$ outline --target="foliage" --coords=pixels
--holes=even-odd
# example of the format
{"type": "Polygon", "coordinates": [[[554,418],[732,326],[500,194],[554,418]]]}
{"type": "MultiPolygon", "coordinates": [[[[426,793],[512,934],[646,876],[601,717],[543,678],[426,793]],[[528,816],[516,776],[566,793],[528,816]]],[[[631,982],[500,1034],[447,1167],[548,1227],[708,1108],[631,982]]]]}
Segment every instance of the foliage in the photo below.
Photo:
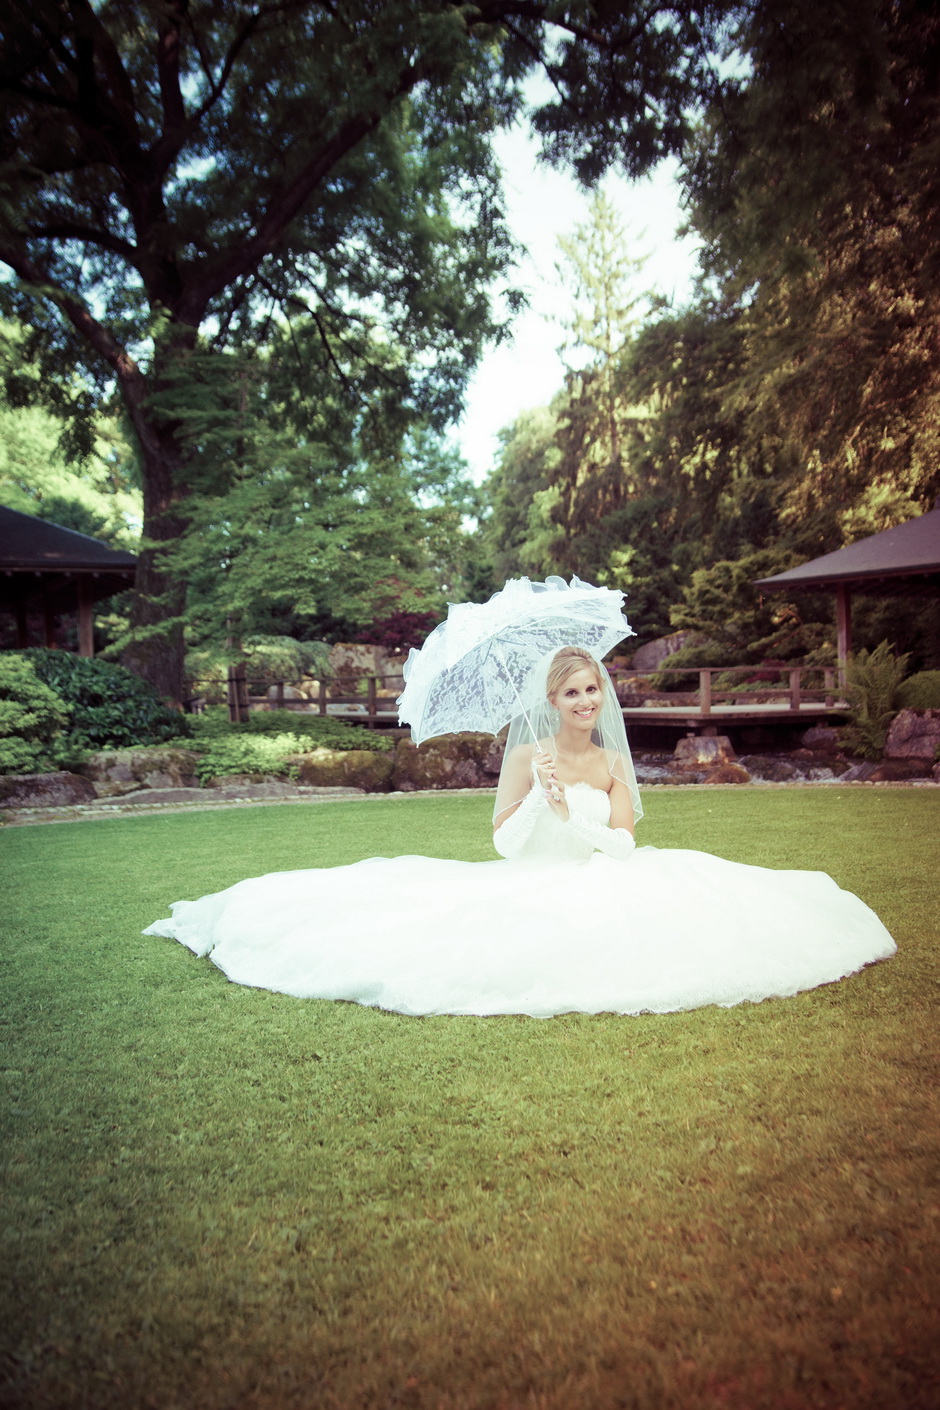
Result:
{"type": "Polygon", "coordinates": [[[244,723],[230,724],[225,711],[211,710],[194,718],[193,745],[202,752],[195,769],[201,783],[229,775],[262,774],[294,779],[297,774],[296,756],[322,748],[344,750],[364,748],[384,752],[392,747],[392,742],[370,730],[317,716],[303,716],[287,710],[252,712],[244,723]]]}
{"type": "Polygon", "coordinates": [[[24,381],[31,399],[41,394],[40,369],[26,354],[27,332],[13,321],[0,319],[0,504],[102,540],[115,547],[134,551],[138,546],[142,510],[136,456],[114,407],[103,406],[90,426],[91,440],[88,454],[81,460],[70,459],[62,444],[62,421],[43,405],[25,404],[24,381]],[[11,397],[8,388],[13,377],[20,383],[20,395],[11,397]]]}
{"type": "Polygon", "coordinates": [[[899,684],[895,698],[898,709],[940,709],[940,670],[931,670],[915,673],[899,684]]]}
{"type": "Polygon", "coordinates": [[[940,207],[936,150],[940,129],[935,87],[940,41],[934,12],[912,0],[840,0],[822,9],[794,0],[771,0],[743,11],[735,42],[750,62],[731,67],[706,115],[687,169],[691,223],[705,239],[705,267],[725,306],[736,306],[742,345],[738,370],[722,387],[723,402],[741,418],[749,441],[760,437],[781,449],[781,522],[815,554],[870,531],[859,522],[884,516],[881,529],[931,505],[940,487],[938,432],[940,399],[940,347],[935,336],[940,308],[940,207]]]}
{"type": "Polygon", "coordinates": [[[5,1230],[9,1274],[0,1285],[5,1401],[12,1407],[300,1410],[409,1404],[412,1410],[537,1406],[542,1410],[611,1410],[612,1406],[769,1410],[808,1405],[927,1410],[936,1397],[940,1246],[927,1198],[939,1165],[936,1080],[940,790],[650,790],[643,838],[658,847],[703,848],[751,865],[824,870],[877,908],[899,944],[898,957],[813,992],[753,1005],[666,1015],[408,1019],[352,1004],[296,999],[236,985],[174,942],[136,935],[176,898],[224,889],[249,874],[343,864],[390,851],[484,861],[492,857],[487,797],[401,798],[212,811],[0,830],[6,899],[4,996],[5,1230]]]}
{"type": "Polygon", "coordinates": [[[68,720],[68,711],[64,698],[38,676],[32,662],[17,654],[0,652],[0,773],[30,773],[52,766],[52,755],[61,732],[68,720]]]}
{"type": "Polygon", "coordinates": [[[393,748],[393,742],[382,733],[326,716],[283,709],[252,711],[246,721],[232,724],[225,708],[213,707],[191,717],[191,745],[199,748],[220,739],[290,734],[302,740],[302,747],[294,752],[306,752],[311,748],[326,748],[338,750],[369,749],[384,752],[393,748]]]}
{"type": "MultiPolygon", "coordinates": [[[[690,104],[709,81],[715,29],[728,5],[680,0],[664,11],[632,3],[599,11],[585,0],[535,8],[526,0],[485,0],[471,7],[444,0],[349,0],[340,7],[318,0],[254,10],[246,3],[142,7],[69,0],[54,6],[15,0],[0,46],[4,177],[0,255],[13,273],[0,298],[32,333],[29,351],[42,359],[42,396],[63,411],[84,410],[115,380],[140,447],[146,514],[128,658],[167,695],[181,697],[186,594],[174,555],[205,495],[215,516],[194,525],[196,534],[214,533],[210,569],[217,572],[226,525],[234,525],[235,564],[247,553],[253,486],[265,478],[265,457],[241,450],[264,403],[256,374],[269,342],[297,361],[296,394],[315,422],[317,407],[337,407],[348,444],[339,471],[374,461],[387,430],[452,421],[482,345],[498,334],[519,296],[490,297],[512,264],[491,137],[526,111],[549,159],[591,182],[617,160],[636,176],[685,142],[690,104]],[[527,102],[522,81],[535,70],[551,76],[548,100],[527,102]],[[76,366],[88,377],[76,393],[76,366]]],[[[328,444],[301,445],[310,487],[331,471],[328,444]]],[[[354,529],[348,513],[335,538],[340,544],[354,529]]],[[[286,556],[297,558],[300,538],[291,534],[286,556]]],[[[345,564],[355,578],[356,542],[345,564]]]]}
{"type": "Polygon", "coordinates": [[[306,675],[318,675],[329,670],[329,646],[323,641],[299,641],[289,636],[255,634],[243,638],[238,647],[205,646],[191,649],[186,656],[187,680],[202,687],[209,683],[223,687],[227,679],[229,664],[244,661],[248,681],[264,682],[297,681],[306,675]]]}
{"type": "Polygon", "coordinates": [[[840,743],[854,754],[869,760],[879,759],[882,755],[889,726],[898,708],[898,697],[908,660],[908,654],[898,656],[886,640],[870,651],[864,649],[850,654],[845,663],[845,694],[850,704],[850,722],[841,732],[840,743]]]}
{"type": "Polygon", "coordinates": [[[99,659],[84,658],[70,652],[43,648],[32,648],[23,653],[35,670],[37,677],[56,692],[65,703],[69,717],[69,731],[65,744],[72,749],[103,749],[160,743],[185,732],[184,716],[164,703],[149,684],[122,667],[99,659]]]}
{"type": "Polygon", "coordinates": [[[438,612],[396,611],[358,631],[356,638],[358,642],[396,649],[421,646],[426,638],[441,620],[438,612]]]}
{"type": "Polygon", "coordinates": [[[196,773],[201,784],[205,784],[213,779],[231,775],[260,774],[286,778],[296,778],[297,766],[290,758],[314,746],[295,733],[264,734],[220,736],[212,740],[197,762],[196,773]]]}

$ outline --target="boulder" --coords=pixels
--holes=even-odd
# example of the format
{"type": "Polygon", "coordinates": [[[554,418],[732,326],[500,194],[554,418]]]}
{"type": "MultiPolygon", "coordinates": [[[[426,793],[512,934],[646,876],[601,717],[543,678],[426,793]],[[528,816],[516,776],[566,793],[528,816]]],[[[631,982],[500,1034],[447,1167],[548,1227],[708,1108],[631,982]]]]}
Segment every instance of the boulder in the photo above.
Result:
{"type": "Polygon", "coordinates": [[[392,787],[400,791],[414,791],[420,789],[446,789],[484,787],[495,787],[502,760],[503,742],[485,734],[460,734],[431,740],[418,747],[408,738],[401,739],[396,747],[392,787]]]}
{"type": "Polygon", "coordinates": [[[814,725],[805,731],[801,738],[802,748],[814,754],[821,754],[827,756],[835,756],[839,754],[839,730],[833,727],[822,725],[814,725]]]}
{"type": "MultiPolygon", "coordinates": [[[[100,751],[92,755],[79,766],[82,775],[95,784],[128,784],[130,788],[187,788],[197,786],[196,765],[199,757],[196,752],[182,747],[145,746],[115,750],[100,751]]],[[[114,792],[106,792],[101,796],[115,796],[114,792]]]]}
{"type": "Polygon", "coordinates": [[[362,749],[343,751],[319,748],[294,758],[292,762],[297,766],[297,783],[307,786],[356,788],[366,792],[384,792],[393,786],[392,781],[395,755],[391,752],[382,752],[362,749]]]}
{"type": "Polygon", "coordinates": [[[674,632],[663,637],[655,639],[638,648],[633,654],[631,663],[634,670],[642,673],[654,671],[671,655],[686,646],[693,645],[702,639],[701,635],[693,631],[683,630],[674,632]]]}
{"type": "Polygon", "coordinates": [[[739,764],[746,769],[750,776],[766,782],[787,782],[802,776],[801,771],[795,763],[788,759],[770,756],[748,755],[740,757],[739,764]]]}
{"type": "Polygon", "coordinates": [[[874,783],[883,782],[902,782],[914,779],[930,778],[932,774],[932,760],[924,759],[885,759],[875,765],[874,770],[870,776],[870,781],[874,783]]]}
{"type": "Polygon", "coordinates": [[[737,757],[728,737],[719,735],[711,736],[699,736],[689,735],[678,741],[674,751],[674,764],[677,769],[710,769],[726,764],[736,762],[737,757]]]}
{"type": "Polygon", "coordinates": [[[841,781],[846,783],[871,782],[877,764],[869,761],[862,761],[850,766],[842,776],[841,781]]]}
{"type": "Polygon", "coordinates": [[[703,780],[703,784],[742,784],[750,782],[750,773],[738,763],[726,763],[712,769],[707,772],[703,780]]]}
{"type": "Polygon", "coordinates": [[[896,715],[890,726],[884,750],[886,759],[918,759],[926,761],[931,766],[937,758],[940,747],[940,709],[911,709],[903,709],[896,715]]]}
{"type": "Polygon", "coordinates": [[[92,802],[97,798],[94,787],[90,780],[65,770],[45,774],[0,776],[0,806],[7,808],[46,807],[64,806],[92,802]]]}

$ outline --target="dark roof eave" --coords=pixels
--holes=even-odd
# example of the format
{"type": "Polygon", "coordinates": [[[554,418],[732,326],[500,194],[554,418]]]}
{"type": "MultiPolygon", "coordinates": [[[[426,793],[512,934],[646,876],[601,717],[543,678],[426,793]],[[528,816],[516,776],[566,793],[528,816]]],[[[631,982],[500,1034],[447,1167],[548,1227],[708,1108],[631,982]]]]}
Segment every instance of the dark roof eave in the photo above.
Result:
{"type": "Polygon", "coordinates": [[[841,573],[817,574],[803,574],[797,569],[767,578],[752,580],[754,586],[775,591],[782,591],[787,589],[834,588],[841,584],[845,585],[930,577],[940,575],[940,563],[913,568],[885,569],[841,573]]]}

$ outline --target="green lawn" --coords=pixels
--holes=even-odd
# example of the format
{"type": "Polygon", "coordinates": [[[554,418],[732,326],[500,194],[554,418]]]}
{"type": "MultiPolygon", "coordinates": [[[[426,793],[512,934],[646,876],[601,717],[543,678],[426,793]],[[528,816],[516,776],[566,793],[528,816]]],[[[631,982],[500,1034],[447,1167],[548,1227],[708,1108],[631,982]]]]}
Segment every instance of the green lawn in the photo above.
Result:
{"type": "Polygon", "coordinates": [[[755,1006],[638,1018],[414,1018],[238,988],[175,943],[138,934],[173,899],[218,889],[248,874],[407,851],[490,859],[486,797],[362,800],[16,828],[0,833],[7,897],[3,973],[4,1226],[0,1406],[61,1410],[214,1410],[259,1407],[580,1410],[935,1409],[940,1401],[940,1279],[937,1045],[940,791],[911,789],[649,790],[642,841],[709,849],[736,860],[824,869],[875,906],[898,940],[899,955],[833,987],[755,1006]]]}

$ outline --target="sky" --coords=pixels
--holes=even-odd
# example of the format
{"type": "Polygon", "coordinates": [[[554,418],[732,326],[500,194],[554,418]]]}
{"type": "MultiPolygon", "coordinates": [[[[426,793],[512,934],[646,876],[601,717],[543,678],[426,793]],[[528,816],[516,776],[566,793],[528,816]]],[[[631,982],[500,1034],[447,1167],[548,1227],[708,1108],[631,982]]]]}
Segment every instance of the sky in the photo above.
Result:
{"type": "MultiPolygon", "coordinates": [[[[538,144],[520,125],[498,136],[495,146],[503,170],[508,224],[513,235],[526,252],[516,273],[516,283],[527,295],[530,307],[515,320],[512,340],[485,354],[469,386],[465,414],[454,436],[475,481],[480,482],[493,468],[498,450],[497,433],[526,409],[547,404],[563,384],[565,370],[556,350],[564,334],[550,315],[569,311],[572,302],[555,267],[561,255],[556,240],[587,220],[590,199],[573,178],[537,162],[538,144]]],[[[681,303],[688,297],[696,270],[696,240],[690,237],[679,240],[675,234],[683,219],[674,177],[675,165],[664,163],[640,183],[608,175],[600,188],[616,207],[628,236],[636,240],[636,253],[649,253],[641,284],[681,303]]]]}

